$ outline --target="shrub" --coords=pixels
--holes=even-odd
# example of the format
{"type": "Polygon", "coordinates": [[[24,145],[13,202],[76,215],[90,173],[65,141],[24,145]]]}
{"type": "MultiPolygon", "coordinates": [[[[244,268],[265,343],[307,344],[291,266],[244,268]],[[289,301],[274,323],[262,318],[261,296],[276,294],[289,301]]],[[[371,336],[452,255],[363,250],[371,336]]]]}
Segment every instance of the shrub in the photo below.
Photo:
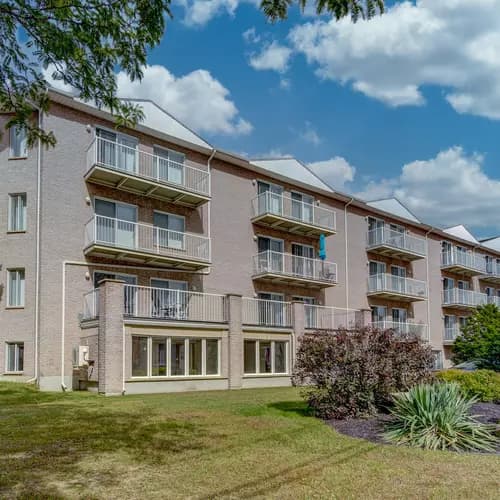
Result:
{"type": "Polygon", "coordinates": [[[432,350],[415,337],[404,337],[390,330],[384,331],[365,328],[354,330],[341,330],[333,332],[319,332],[303,335],[297,353],[293,379],[296,385],[305,384],[304,395],[316,415],[322,418],[343,418],[374,414],[390,400],[391,393],[406,390],[413,385],[430,377],[433,360],[432,350]]]}
{"type": "Polygon", "coordinates": [[[421,384],[414,387],[407,392],[396,395],[394,405],[391,411],[396,420],[388,424],[385,434],[386,439],[400,445],[406,445],[434,450],[472,451],[474,450],[493,451],[497,440],[491,432],[492,428],[479,422],[469,413],[472,405],[476,402],[475,398],[469,398],[461,392],[459,384],[453,383],[435,383],[433,384],[421,384]]]}
{"type": "Polygon", "coordinates": [[[492,369],[496,371],[500,371],[500,310],[495,304],[488,304],[477,308],[473,315],[468,318],[466,324],[462,328],[461,333],[455,341],[452,348],[453,360],[457,364],[461,362],[471,361],[475,361],[479,368],[492,369]]]}
{"type": "Polygon", "coordinates": [[[476,396],[480,402],[500,402],[500,373],[490,370],[464,371],[451,369],[442,371],[437,374],[438,379],[447,382],[455,382],[459,384],[463,392],[470,396],[476,396]]]}

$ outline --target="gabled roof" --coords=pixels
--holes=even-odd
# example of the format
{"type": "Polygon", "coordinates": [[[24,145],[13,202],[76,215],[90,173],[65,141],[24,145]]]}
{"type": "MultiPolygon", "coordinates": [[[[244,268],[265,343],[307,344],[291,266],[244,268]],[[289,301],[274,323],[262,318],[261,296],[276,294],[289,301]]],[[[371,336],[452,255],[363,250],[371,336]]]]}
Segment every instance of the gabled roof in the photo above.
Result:
{"type": "Polygon", "coordinates": [[[480,240],[481,245],[487,248],[500,252],[500,236],[496,236],[491,238],[480,240]]]}
{"type": "Polygon", "coordinates": [[[283,157],[281,158],[257,159],[250,160],[250,163],[256,166],[267,170],[272,173],[278,174],[311,186],[317,188],[333,193],[334,191],[306,166],[303,163],[292,157],[283,157]]]}
{"type": "Polygon", "coordinates": [[[385,199],[369,201],[365,203],[370,206],[397,216],[403,218],[407,219],[413,222],[419,223],[421,222],[415,215],[411,213],[409,209],[404,206],[398,199],[394,198],[385,199]]]}
{"type": "Polygon", "coordinates": [[[479,241],[462,225],[458,225],[442,230],[446,233],[461,239],[475,244],[479,244],[479,241]]]}

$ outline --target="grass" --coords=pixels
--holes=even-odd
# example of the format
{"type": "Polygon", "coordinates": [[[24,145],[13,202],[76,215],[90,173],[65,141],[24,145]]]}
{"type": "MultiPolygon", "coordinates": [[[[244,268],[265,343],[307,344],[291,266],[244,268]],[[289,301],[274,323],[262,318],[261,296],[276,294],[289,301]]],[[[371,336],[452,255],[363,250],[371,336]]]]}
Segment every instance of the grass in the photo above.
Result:
{"type": "Polygon", "coordinates": [[[37,392],[33,387],[9,383],[0,383],[0,497],[39,498],[270,498],[440,498],[500,498],[500,457],[424,451],[372,443],[340,435],[320,421],[310,416],[296,389],[287,388],[106,398],[87,393],[50,394],[37,392]]]}

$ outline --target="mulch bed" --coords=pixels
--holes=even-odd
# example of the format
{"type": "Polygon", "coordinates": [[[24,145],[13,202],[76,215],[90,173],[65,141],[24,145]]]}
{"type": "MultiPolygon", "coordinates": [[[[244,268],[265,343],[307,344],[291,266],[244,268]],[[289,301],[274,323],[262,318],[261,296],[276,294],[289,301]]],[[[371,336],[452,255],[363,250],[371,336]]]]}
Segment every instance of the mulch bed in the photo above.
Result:
{"type": "MultiPolygon", "coordinates": [[[[361,438],[379,444],[388,444],[384,439],[382,435],[386,424],[392,420],[392,416],[385,414],[381,414],[370,418],[356,418],[344,420],[327,420],[326,423],[342,434],[357,438],[361,438]]],[[[478,403],[473,406],[473,415],[480,415],[476,420],[489,424],[500,425],[500,404],[488,403],[478,403]]],[[[497,447],[496,454],[500,454],[500,442],[497,447]]]]}

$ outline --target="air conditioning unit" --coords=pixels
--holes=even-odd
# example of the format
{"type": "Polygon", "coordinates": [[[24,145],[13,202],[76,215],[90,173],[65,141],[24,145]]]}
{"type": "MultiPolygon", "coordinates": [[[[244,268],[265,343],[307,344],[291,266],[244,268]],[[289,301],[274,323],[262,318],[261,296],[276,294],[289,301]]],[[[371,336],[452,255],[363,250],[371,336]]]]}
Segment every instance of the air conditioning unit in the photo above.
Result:
{"type": "Polygon", "coordinates": [[[79,346],[78,349],[78,366],[84,366],[88,365],[89,357],[89,346],[79,346]]]}

